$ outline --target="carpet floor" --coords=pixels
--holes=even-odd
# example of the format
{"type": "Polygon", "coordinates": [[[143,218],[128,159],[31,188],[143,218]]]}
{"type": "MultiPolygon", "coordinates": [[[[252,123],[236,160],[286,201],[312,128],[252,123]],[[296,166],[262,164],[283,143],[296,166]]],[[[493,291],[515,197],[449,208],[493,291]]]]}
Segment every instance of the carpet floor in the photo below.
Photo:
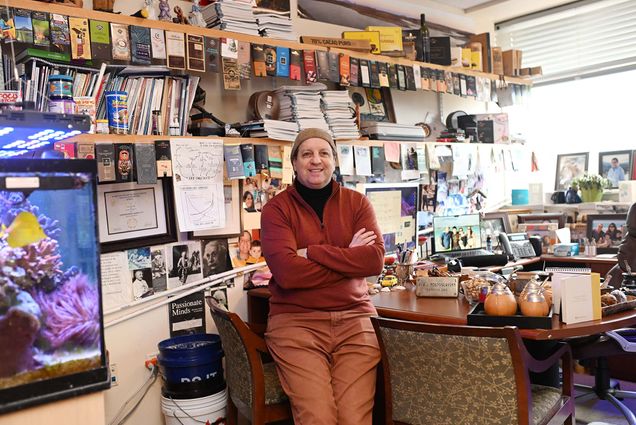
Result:
{"type": "MultiPolygon", "coordinates": [[[[624,416],[608,401],[596,399],[592,399],[582,402],[577,402],[575,407],[577,425],[629,425],[624,416]]],[[[591,376],[582,374],[575,374],[575,383],[586,385],[593,385],[595,379],[591,376]]],[[[621,389],[626,390],[636,391],[636,383],[621,381],[621,389]]],[[[624,399],[623,403],[636,413],[636,399],[624,399]]],[[[577,391],[577,395],[581,393],[577,391]]]]}

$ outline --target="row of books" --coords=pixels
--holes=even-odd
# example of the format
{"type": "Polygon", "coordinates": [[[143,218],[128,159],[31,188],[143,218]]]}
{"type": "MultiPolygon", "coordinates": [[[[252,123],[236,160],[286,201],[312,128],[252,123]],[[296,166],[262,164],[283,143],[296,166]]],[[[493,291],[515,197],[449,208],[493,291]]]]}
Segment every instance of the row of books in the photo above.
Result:
{"type": "MultiPolygon", "coordinates": [[[[182,135],[186,133],[188,118],[200,77],[191,75],[177,76],[143,76],[133,75],[127,76],[117,75],[106,84],[106,91],[125,91],[128,95],[128,133],[143,135],[182,135]]],[[[102,96],[98,101],[96,120],[106,119],[107,115],[106,99],[102,96]]]]}
{"type": "Polygon", "coordinates": [[[52,94],[49,90],[48,80],[51,75],[67,75],[72,77],[73,81],[72,85],[73,89],[72,94],[73,98],[86,97],[96,98],[100,96],[103,91],[103,84],[106,68],[104,65],[100,70],[88,69],[80,69],[70,66],[61,66],[35,58],[33,58],[25,62],[17,64],[16,66],[21,84],[15,90],[22,90],[22,98],[24,102],[32,102],[36,111],[48,111],[49,98],[52,94]]]}

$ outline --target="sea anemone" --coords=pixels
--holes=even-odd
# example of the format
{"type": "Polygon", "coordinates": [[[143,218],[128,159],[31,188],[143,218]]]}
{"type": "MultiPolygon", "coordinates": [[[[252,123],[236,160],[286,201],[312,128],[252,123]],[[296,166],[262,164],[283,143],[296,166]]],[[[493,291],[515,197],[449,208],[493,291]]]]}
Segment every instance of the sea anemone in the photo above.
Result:
{"type": "Polygon", "coordinates": [[[73,346],[93,347],[99,345],[100,337],[99,306],[98,288],[90,283],[87,276],[83,274],[77,274],[51,293],[37,292],[34,298],[40,306],[43,316],[43,328],[41,334],[49,342],[52,349],[56,349],[70,342],[73,346]]]}

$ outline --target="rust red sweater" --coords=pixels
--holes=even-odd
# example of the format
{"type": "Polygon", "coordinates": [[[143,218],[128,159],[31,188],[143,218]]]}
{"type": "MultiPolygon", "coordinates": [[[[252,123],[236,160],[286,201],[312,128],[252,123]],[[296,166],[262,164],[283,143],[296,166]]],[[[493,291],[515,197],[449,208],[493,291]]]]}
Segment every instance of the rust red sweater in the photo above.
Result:
{"type": "Polygon", "coordinates": [[[270,315],[293,312],[305,312],[317,310],[332,311],[353,310],[371,312],[375,311],[368,295],[365,277],[379,274],[383,268],[384,244],[371,204],[365,196],[355,191],[340,187],[338,183],[332,181],[332,193],[325,205],[322,224],[316,213],[302,198],[293,185],[275,197],[263,207],[261,219],[261,238],[264,256],[273,275],[269,287],[272,295],[270,301],[270,315]],[[361,228],[374,231],[377,237],[373,245],[348,248],[353,236],[361,228]],[[307,258],[297,255],[297,249],[307,248],[307,258]]]}

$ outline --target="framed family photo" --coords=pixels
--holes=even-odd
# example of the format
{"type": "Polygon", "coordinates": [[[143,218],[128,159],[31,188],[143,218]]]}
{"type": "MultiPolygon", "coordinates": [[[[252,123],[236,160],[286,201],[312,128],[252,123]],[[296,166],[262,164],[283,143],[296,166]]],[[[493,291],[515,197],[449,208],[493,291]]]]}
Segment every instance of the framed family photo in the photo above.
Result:
{"type": "Polygon", "coordinates": [[[588,169],[589,152],[577,153],[561,154],[557,155],[557,161],[555,183],[555,190],[567,190],[571,182],[574,178],[581,177],[588,169]]]}
{"type": "Polygon", "coordinates": [[[621,240],[627,231],[626,226],[626,214],[601,214],[597,215],[587,214],[587,238],[595,242],[597,249],[597,253],[617,253],[621,240]]]}
{"type": "Polygon", "coordinates": [[[614,188],[618,187],[618,182],[620,181],[629,180],[632,172],[633,154],[631,150],[620,151],[599,152],[599,174],[608,179],[614,188]]]}

